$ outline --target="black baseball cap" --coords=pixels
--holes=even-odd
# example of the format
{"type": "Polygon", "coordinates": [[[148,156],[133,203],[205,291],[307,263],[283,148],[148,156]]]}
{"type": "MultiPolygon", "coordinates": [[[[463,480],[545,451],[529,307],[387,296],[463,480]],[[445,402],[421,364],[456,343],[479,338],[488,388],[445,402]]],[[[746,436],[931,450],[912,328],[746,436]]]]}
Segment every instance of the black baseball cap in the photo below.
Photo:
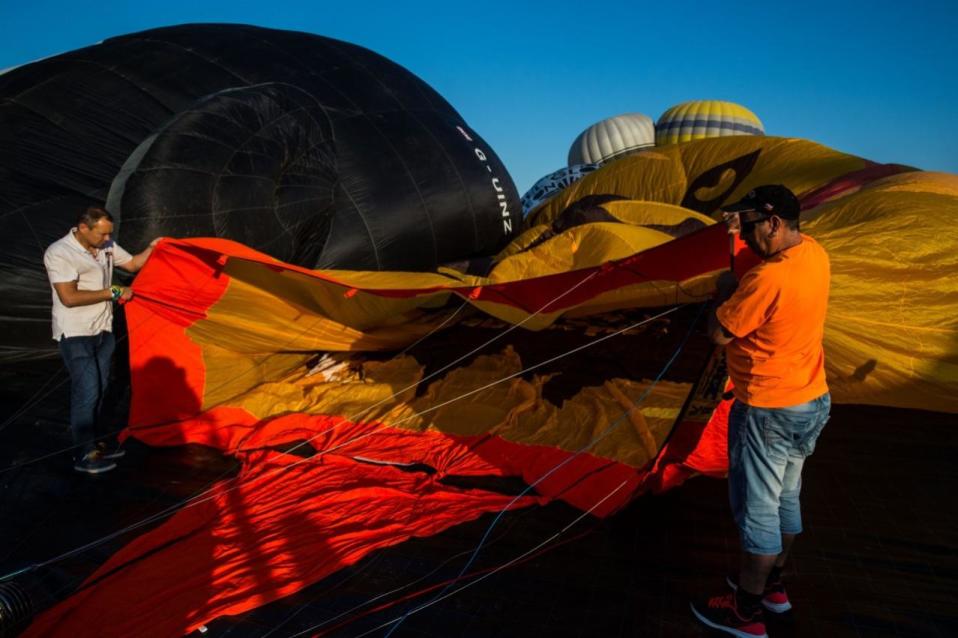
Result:
{"type": "Polygon", "coordinates": [[[730,205],[722,207],[723,211],[732,213],[757,212],[767,217],[775,215],[784,219],[798,219],[800,214],[800,205],[798,199],[790,189],[780,184],[772,184],[759,186],[750,191],[743,199],[730,205]]]}

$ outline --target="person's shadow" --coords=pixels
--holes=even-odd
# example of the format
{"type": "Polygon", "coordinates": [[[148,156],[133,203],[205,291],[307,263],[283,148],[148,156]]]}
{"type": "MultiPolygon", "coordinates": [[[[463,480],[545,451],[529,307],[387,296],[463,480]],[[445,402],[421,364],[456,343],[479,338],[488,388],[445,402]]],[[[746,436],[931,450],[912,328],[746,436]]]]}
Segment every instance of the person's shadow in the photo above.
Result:
{"type": "MultiPolygon", "coordinates": [[[[191,428],[215,427],[215,423],[204,418],[202,404],[187,382],[186,371],[167,357],[155,357],[133,372],[135,397],[131,433],[167,442],[170,447],[150,448],[135,443],[131,462],[116,472],[137,485],[133,488],[112,482],[93,487],[102,498],[110,499],[108,489],[121,489],[125,497],[161,489],[177,511],[121,536],[128,543],[116,550],[68,596],[37,617],[23,636],[67,635],[82,636],[125,635],[152,636],[181,635],[207,620],[249,608],[249,600],[268,601],[287,595],[317,579],[316,575],[341,563],[326,539],[330,531],[317,523],[323,519],[317,505],[298,500],[323,497],[314,491],[311,479],[320,468],[285,471],[303,459],[264,448],[235,452],[242,466],[235,474],[235,461],[221,474],[209,467],[223,464],[214,435],[210,440],[214,448],[193,444],[182,447],[176,440],[189,441],[191,428]],[[202,474],[214,481],[198,481],[191,474],[202,474]]],[[[136,524],[162,508],[154,504],[151,508],[119,513],[125,524],[136,524]]],[[[114,531],[101,526],[96,534],[114,531]]],[[[109,546],[104,546],[97,554],[105,556],[109,546]]]]}

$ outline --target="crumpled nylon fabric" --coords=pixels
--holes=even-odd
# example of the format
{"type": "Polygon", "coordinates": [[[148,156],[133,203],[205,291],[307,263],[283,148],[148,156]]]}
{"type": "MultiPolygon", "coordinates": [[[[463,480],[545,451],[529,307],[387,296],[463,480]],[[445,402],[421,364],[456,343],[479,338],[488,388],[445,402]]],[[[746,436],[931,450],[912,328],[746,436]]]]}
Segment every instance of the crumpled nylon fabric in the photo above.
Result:
{"type": "MultiPolygon", "coordinates": [[[[479,275],[449,268],[437,273],[376,273],[308,270],[278,262],[245,247],[218,239],[163,242],[135,284],[137,299],[128,307],[134,392],[129,434],[156,446],[200,442],[245,458],[238,496],[218,485],[216,499],[187,509],[122,550],[75,595],[37,620],[29,635],[80,625],[81,607],[103,610],[121,600],[135,611],[168,597],[177,623],[166,634],[185,631],[221,614],[238,613],[312,583],[377,548],[436,531],[504,506],[509,499],[483,490],[455,490],[440,483],[444,476],[519,476],[537,489],[516,507],[560,498],[586,511],[613,493],[595,513],[608,516],[638,492],[673,488],[695,472],[720,476],[726,470],[725,427],[729,402],[719,400],[726,385],[721,359],[701,349],[701,374],[675,373],[653,385],[653,373],[611,377],[552,401],[549,386],[571,371],[521,375],[527,362],[514,344],[471,358],[416,391],[431,369],[411,355],[358,359],[358,353],[401,350],[426,337],[488,324],[546,334],[585,322],[584,335],[605,334],[604,318],[631,310],[706,300],[729,257],[727,234],[708,215],[761,183],[784,183],[800,195],[804,229],[830,252],[833,280],[825,338],[828,380],[835,401],[958,412],[957,237],[949,231],[958,211],[958,177],[869,162],[800,140],[737,137],[658,148],[611,163],[568,188],[533,214],[528,228],[479,275]],[[603,221],[566,227],[553,223],[583,196],[617,194],[603,210],[603,221]],[[307,440],[317,454],[305,462],[264,448],[307,440]],[[274,503],[256,497],[256,489],[281,482],[301,498],[274,503]],[[125,573],[133,569],[156,587],[130,601],[125,573]],[[437,471],[429,476],[371,463],[426,464],[437,471]],[[325,520],[345,500],[354,503],[349,520],[325,520]],[[186,567],[201,565],[198,582],[179,583],[186,567]],[[309,529],[330,523],[329,534],[312,543],[309,529]],[[172,542],[163,562],[152,562],[151,551],[172,542]],[[509,383],[486,385],[516,371],[509,383]],[[373,522],[371,536],[353,535],[373,522]],[[589,440],[610,431],[608,442],[589,440]]],[[[735,270],[741,274],[756,260],[735,244],[735,270]]],[[[660,350],[622,352],[624,357],[650,358],[660,350]]],[[[650,329],[649,344],[665,338],[650,329]]]]}

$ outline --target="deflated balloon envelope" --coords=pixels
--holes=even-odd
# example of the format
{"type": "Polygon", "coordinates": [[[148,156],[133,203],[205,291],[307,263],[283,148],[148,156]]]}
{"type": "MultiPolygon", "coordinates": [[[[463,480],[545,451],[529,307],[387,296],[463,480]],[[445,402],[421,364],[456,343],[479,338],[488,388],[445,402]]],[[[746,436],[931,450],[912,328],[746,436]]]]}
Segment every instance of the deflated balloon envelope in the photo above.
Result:
{"type": "Polygon", "coordinates": [[[497,156],[438,93],[406,69],[362,47],[315,35],[235,25],[184,25],[128,35],[11,70],[0,76],[0,213],[17,238],[0,257],[0,294],[3,298],[1,362],[8,363],[53,355],[49,326],[50,292],[42,266],[42,251],[70,228],[79,210],[91,203],[105,203],[117,220],[117,240],[131,252],[140,251],[153,236],[217,236],[242,242],[286,262],[313,268],[427,270],[454,259],[496,252],[518,229],[521,216],[515,187],[497,156]]]}

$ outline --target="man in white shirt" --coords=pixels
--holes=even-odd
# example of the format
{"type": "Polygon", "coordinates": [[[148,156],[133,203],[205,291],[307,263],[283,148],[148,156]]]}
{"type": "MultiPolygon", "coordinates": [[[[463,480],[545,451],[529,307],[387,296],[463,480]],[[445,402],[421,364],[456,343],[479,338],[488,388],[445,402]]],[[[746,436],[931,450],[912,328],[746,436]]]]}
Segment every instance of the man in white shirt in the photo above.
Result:
{"type": "Polygon", "coordinates": [[[79,215],[76,226],[62,238],[50,245],[44,255],[44,263],[52,289],[52,330],[71,378],[70,423],[76,449],[75,470],[90,474],[105,472],[117,467],[114,460],[123,455],[123,450],[112,449],[97,437],[97,424],[109,378],[110,366],[115,345],[112,329],[113,303],[130,300],[133,296],[133,289],[112,285],[113,265],[132,273],[137,272],[146,262],[159,239],[154,239],[142,253],[132,255],[112,241],[113,223],[111,215],[102,207],[90,206],[79,215]]]}

